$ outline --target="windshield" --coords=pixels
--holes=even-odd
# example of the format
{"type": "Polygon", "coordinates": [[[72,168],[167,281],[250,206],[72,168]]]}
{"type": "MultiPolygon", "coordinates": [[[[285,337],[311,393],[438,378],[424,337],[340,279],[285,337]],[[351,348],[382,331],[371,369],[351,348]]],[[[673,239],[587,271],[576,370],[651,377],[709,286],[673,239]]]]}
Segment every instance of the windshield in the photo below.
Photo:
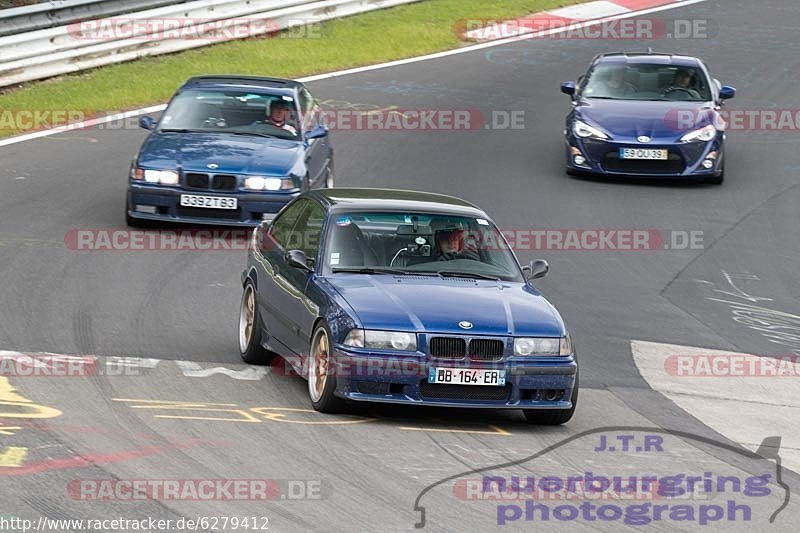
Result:
{"type": "Polygon", "coordinates": [[[518,264],[502,235],[492,223],[485,219],[469,217],[415,213],[375,212],[336,214],[332,222],[324,259],[326,272],[409,274],[424,274],[453,277],[469,277],[479,279],[498,279],[508,281],[523,281],[518,264]]]}
{"type": "Polygon", "coordinates": [[[708,81],[702,70],[696,67],[678,67],[670,65],[648,64],[629,64],[609,63],[598,65],[583,82],[580,91],[581,97],[623,100],[690,101],[708,101],[712,99],[708,81]]]}
{"type": "Polygon", "coordinates": [[[219,90],[187,90],[177,95],[167,108],[159,124],[159,129],[164,132],[176,131],[187,132],[210,132],[295,139],[299,139],[299,123],[295,103],[292,98],[273,94],[243,91],[219,90]]]}

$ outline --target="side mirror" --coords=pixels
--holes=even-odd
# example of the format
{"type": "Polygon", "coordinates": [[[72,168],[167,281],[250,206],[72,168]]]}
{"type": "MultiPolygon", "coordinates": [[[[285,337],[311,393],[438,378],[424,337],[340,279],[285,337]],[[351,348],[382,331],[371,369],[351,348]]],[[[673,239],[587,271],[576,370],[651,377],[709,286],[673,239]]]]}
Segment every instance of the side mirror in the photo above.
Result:
{"type": "Polygon", "coordinates": [[[526,280],[541,278],[545,277],[549,272],[550,269],[549,264],[546,260],[543,260],[539,260],[531,261],[531,263],[525,267],[523,267],[523,270],[526,280]]]}
{"type": "Polygon", "coordinates": [[[139,126],[144,129],[149,130],[153,130],[154,126],[155,126],[156,122],[152,117],[148,116],[143,116],[139,118],[139,126]]]}
{"type": "Polygon", "coordinates": [[[311,272],[312,270],[307,263],[307,259],[303,251],[296,249],[286,251],[285,256],[285,260],[288,265],[292,267],[311,272]]]}
{"type": "Polygon", "coordinates": [[[328,131],[327,127],[323,125],[317,126],[308,133],[306,137],[308,140],[313,139],[325,137],[328,135],[328,131]]]}
{"type": "Polygon", "coordinates": [[[561,92],[563,93],[571,96],[575,94],[575,82],[571,81],[566,81],[568,82],[563,82],[561,85],[561,92]]]}
{"type": "Polygon", "coordinates": [[[719,91],[719,98],[723,100],[728,99],[734,98],[736,93],[736,89],[732,87],[728,86],[722,86],[719,91]]]}

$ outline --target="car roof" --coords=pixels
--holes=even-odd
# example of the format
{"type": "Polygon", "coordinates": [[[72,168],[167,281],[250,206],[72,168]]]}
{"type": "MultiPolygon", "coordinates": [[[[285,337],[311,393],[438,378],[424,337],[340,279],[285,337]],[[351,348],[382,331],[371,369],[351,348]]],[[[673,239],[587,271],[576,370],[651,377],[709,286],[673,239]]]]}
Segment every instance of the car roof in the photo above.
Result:
{"type": "Polygon", "coordinates": [[[427,192],[390,189],[360,188],[334,188],[308,191],[307,196],[314,198],[324,204],[330,212],[378,210],[376,211],[417,212],[448,214],[489,218],[482,209],[464,200],[451,196],[427,192]]]}
{"type": "Polygon", "coordinates": [[[661,53],[650,53],[646,52],[640,53],[633,53],[618,52],[612,53],[601,54],[595,57],[593,63],[642,64],[658,64],[683,67],[698,67],[701,63],[698,58],[690,56],[661,53]]]}
{"type": "Polygon", "coordinates": [[[295,91],[304,87],[302,83],[295,80],[279,78],[250,76],[228,75],[206,75],[189,78],[180,89],[198,88],[219,89],[231,88],[234,87],[252,89],[267,89],[274,94],[287,95],[292,95],[295,91]]]}

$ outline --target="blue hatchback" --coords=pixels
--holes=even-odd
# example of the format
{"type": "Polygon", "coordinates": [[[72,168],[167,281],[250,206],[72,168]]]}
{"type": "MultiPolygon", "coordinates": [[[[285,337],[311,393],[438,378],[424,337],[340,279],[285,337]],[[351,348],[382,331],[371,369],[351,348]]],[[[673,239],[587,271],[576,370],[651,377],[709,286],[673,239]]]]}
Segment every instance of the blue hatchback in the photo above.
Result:
{"type": "Polygon", "coordinates": [[[148,116],[140,118],[140,125],[150,132],[130,167],[126,205],[126,220],[131,227],[151,221],[178,222],[221,225],[258,225],[262,220],[271,218],[285,205],[304,191],[314,187],[331,187],[333,182],[333,150],[321,111],[307,88],[298,81],[273,78],[229,76],[202,76],[189,79],[175,94],[158,122],[148,116]]]}
{"type": "Polygon", "coordinates": [[[247,363],[267,363],[278,353],[307,380],[312,407],[325,413],[342,409],[344,400],[474,408],[522,409],[530,422],[561,425],[572,417],[578,396],[578,362],[569,335],[558,312],[530,282],[545,275],[550,267],[540,259],[523,268],[491,219],[478,207],[453,197],[419,192],[371,189],[331,189],[307,192],[284,208],[274,220],[255,228],[247,266],[242,274],[243,294],[239,317],[239,348],[247,363]]]}
{"type": "Polygon", "coordinates": [[[575,82],[563,82],[561,90],[572,97],[572,108],[566,119],[566,169],[571,174],[666,177],[687,178],[712,183],[721,183],[724,178],[724,157],[725,123],[719,111],[723,101],[735,96],[735,90],[712,78],[703,61],[693,57],[651,53],[635,54],[615,53],[596,56],[587,72],[575,82]]]}

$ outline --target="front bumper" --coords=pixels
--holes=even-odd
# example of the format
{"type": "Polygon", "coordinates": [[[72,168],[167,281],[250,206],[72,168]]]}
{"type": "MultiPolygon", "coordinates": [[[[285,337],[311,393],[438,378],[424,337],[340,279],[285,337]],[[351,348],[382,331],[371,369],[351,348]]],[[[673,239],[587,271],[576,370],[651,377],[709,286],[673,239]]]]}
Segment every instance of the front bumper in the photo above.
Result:
{"type": "Polygon", "coordinates": [[[257,226],[265,218],[271,218],[286,204],[300,194],[300,191],[281,193],[246,193],[238,191],[222,192],[199,191],[177,187],[147,185],[130,182],[127,193],[127,215],[134,219],[195,224],[234,226],[257,226]],[[237,210],[229,210],[180,207],[180,194],[188,194],[206,196],[237,197],[237,210]]]}
{"type": "Polygon", "coordinates": [[[500,409],[568,409],[572,407],[571,401],[578,365],[575,356],[530,358],[510,357],[498,362],[488,363],[471,362],[467,365],[440,360],[432,360],[427,356],[417,354],[407,355],[366,354],[349,350],[338,345],[334,351],[333,366],[337,382],[336,396],[356,401],[433,406],[500,409]],[[447,385],[426,383],[430,367],[482,369],[502,369],[506,371],[506,387],[482,385],[447,385]]]}
{"type": "Polygon", "coordinates": [[[570,172],[592,175],[629,177],[680,178],[691,178],[701,180],[705,177],[717,177],[722,174],[724,167],[724,134],[720,133],[715,139],[707,142],[673,143],[661,143],[655,142],[644,144],[632,139],[612,140],[582,139],[570,133],[566,137],[566,167],[570,172]],[[618,158],[619,148],[667,149],[669,159],[665,161],[637,160],[623,160],[618,158]],[[576,164],[574,155],[581,155],[585,160],[584,164],[576,164]],[[714,165],[706,169],[702,163],[709,158],[714,165]]]}

